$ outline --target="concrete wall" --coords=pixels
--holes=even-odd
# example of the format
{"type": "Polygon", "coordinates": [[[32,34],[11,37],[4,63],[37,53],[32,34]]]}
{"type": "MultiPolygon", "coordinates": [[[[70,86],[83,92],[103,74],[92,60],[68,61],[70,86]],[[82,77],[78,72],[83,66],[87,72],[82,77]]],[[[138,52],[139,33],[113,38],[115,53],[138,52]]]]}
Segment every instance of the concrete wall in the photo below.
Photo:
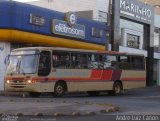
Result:
{"type": "Polygon", "coordinates": [[[156,27],[160,28],[160,15],[155,15],[155,27],[156,27]]]}
{"type": "MultiPolygon", "coordinates": [[[[109,0],[39,0],[41,1],[27,2],[30,4],[46,8],[59,11],[61,12],[76,11],[93,11],[92,19],[94,20],[98,20],[98,15],[99,13],[97,12],[102,11],[107,12],[108,10],[108,4],[109,0]]],[[[84,17],[87,18],[87,17],[88,16],[84,17]]]]}
{"type": "Polygon", "coordinates": [[[89,10],[91,11],[80,11],[76,12],[76,16],[80,17],[81,18],[85,18],[91,20],[93,19],[93,10],[89,10]]]}
{"type": "Polygon", "coordinates": [[[146,58],[147,56],[147,51],[138,49],[131,48],[123,46],[120,46],[119,49],[120,52],[126,52],[135,54],[139,53],[137,54],[143,54],[146,58]]]}
{"type": "Polygon", "coordinates": [[[0,91],[3,90],[4,90],[4,77],[6,70],[6,66],[7,66],[4,62],[6,57],[10,52],[10,43],[0,42],[0,49],[1,47],[0,52],[0,91]]]}
{"type": "Polygon", "coordinates": [[[144,2],[147,4],[152,4],[150,5],[154,6],[155,10],[155,13],[160,15],[160,7],[156,7],[156,5],[160,5],[160,0],[138,0],[144,2]]]}
{"type": "Polygon", "coordinates": [[[27,3],[34,5],[40,6],[46,8],[59,11],[62,12],[75,11],[79,10],[78,11],[90,10],[94,10],[96,7],[96,0],[40,0],[42,1],[29,2],[27,3]]]}

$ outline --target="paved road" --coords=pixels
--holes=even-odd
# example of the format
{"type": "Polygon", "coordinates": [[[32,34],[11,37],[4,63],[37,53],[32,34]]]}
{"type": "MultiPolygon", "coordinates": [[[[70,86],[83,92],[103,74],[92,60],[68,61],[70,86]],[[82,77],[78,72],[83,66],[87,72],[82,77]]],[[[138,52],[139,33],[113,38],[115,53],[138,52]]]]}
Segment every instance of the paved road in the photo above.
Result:
{"type": "MultiPolygon", "coordinates": [[[[8,96],[8,95],[0,97],[0,112],[4,112],[6,114],[14,114],[17,112],[21,112],[21,111],[27,115],[30,115],[42,111],[45,115],[49,114],[52,115],[54,111],[55,112],[62,112],[66,114],[68,113],[69,114],[75,111],[76,112],[84,113],[84,114],[89,111],[92,111],[96,113],[96,115],[90,116],[79,116],[75,117],[71,116],[53,117],[50,118],[50,121],[98,121],[104,121],[120,119],[116,116],[122,115],[123,116],[129,116],[124,118],[129,118],[132,120],[135,118],[131,116],[135,116],[140,115],[139,119],[145,119],[144,115],[160,115],[160,87],[146,87],[148,88],[143,88],[134,90],[130,90],[119,96],[109,96],[105,94],[95,97],[88,97],[87,95],[83,94],[70,94],[65,96],[61,98],[53,98],[52,96],[48,96],[44,95],[39,98],[31,98],[27,97],[23,98],[23,97],[18,95],[14,95],[8,96]],[[120,111],[119,112],[107,113],[101,113],[100,110],[105,109],[109,106],[112,106],[110,105],[115,105],[120,107],[120,111]]],[[[160,116],[158,117],[151,117],[159,120],[160,120],[160,116]]],[[[36,120],[33,116],[32,120],[36,120]]],[[[38,120],[46,120],[42,118],[38,120]]]]}

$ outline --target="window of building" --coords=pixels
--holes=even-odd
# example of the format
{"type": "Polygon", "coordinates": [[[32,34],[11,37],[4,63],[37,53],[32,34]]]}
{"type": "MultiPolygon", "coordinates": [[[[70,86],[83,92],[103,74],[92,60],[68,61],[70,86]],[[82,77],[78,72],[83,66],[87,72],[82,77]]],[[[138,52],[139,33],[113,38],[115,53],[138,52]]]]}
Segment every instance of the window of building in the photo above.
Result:
{"type": "Polygon", "coordinates": [[[139,36],[131,34],[127,34],[127,47],[135,48],[139,49],[140,39],[139,41],[139,36]]]}
{"type": "Polygon", "coordinates": [[[160,28],[155,28],[154,33],[154,43],[155,51],[159,51],[160,37],[160,28]]]}

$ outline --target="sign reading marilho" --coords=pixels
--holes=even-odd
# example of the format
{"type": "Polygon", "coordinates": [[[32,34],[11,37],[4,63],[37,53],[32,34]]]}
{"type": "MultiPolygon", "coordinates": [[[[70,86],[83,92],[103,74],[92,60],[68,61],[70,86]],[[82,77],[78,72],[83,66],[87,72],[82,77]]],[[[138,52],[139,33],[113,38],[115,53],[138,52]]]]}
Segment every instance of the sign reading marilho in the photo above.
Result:
{"type": "Polygon", "coordinates": [[[145,22],[146,23],[150,23],[154,14],[154,11],[152,7],[151,6],[144,3],[140,2],[136,0],[120,0],[120,13],[121,15],[129,18],[131,17],[132,19],[136,19],[136,20],[145,22]]]}
{"type": "Polygon", "coordinates": [[[70,18],[68,13],[66,19],[69,19],[66,21],[55,19],[53,19],[52,33],[53,32],[55,34],[67,36],[78,38],[80,38],[84,39],[85,37],[85,26],[77,24],[75,23],[77,22],[76,18],[77,20],[76,16],[74,16],[73,12],[71,15],[70,13],[70,18]]]}

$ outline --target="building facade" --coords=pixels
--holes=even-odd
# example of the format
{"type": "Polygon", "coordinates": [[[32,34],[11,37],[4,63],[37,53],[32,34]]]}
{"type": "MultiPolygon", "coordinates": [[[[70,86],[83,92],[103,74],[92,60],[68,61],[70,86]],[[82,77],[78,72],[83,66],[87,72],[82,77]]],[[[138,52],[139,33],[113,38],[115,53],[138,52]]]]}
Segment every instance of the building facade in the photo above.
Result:
{"type": "MultiPolygon", "coordinates": [[[[42,0],[37,2],[32,2],[29,4],[39,5],[42,7],[46,7],[50,9],[54,9],[65,12],[70,11],[75,11],[82,17],[84,17],[90,19],[97,20],[102,22],[106,22],[108,18],[107,17],[108,10],[109,6],[109,0],[86,0],[85,2],[82,0],[77,1],[73,0],[60,0],[62,1],[56,0],[50,0],[48,1],[42,0]],[[60,6],[64,3],[65,7],[60,6]]],[[[147,52],[144,32],[144,27],[145,26],[140,23],[136,23],[122,19],[120,21],[120,26],[116,27],[119,28],[120,36],[119,51],[124,52],[140,53],[145,55],[147,58],[147,52]]],[[[154,22],[155,26],[155,32],[153,33],[154,39],[152,41],[154,48],[154,82],[156,85],[160,85],[160,59],[160,22],[159,24],[160,18],[160,1],[158,0],[139,0],[139,1],[144,3],[144,4],[153,6],[155,10],[154,22]]]]}

